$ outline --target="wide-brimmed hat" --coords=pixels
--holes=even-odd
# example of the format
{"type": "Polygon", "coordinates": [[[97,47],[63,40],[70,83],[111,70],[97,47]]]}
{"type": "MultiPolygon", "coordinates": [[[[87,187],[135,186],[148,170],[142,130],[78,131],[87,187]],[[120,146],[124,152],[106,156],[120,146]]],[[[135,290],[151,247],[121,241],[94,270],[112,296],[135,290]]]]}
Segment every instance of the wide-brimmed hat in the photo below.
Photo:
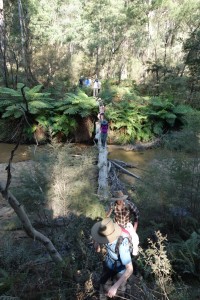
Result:
{"type": "Polygon", "coordinates": [[[91,230],[91,234],[93,239],[97,242],[101,244],[105,244],[114,242],[121,234],[122,229],[121,228],[116,222],[115,224],[111,218],[106,218],[94,224],[91,230]]]}
{"type": "Polygon", "coordinates": [[[128,197],[128,195],[124,195],[122,191],[120,189],[119,191],[115,191],[113,194],[113,197],[111,199],[112,201],[123,200],[127,199],[128,197]]]}

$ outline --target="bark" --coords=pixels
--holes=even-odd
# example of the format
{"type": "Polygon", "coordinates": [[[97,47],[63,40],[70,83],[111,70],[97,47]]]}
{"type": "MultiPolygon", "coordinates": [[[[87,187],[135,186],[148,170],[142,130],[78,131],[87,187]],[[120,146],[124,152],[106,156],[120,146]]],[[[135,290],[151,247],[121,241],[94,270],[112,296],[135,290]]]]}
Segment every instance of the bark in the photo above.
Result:
{"type": "Polygon", "coordinates": [[[8,72],[6,62],[6,45],[5,30],[4,17],[4,13],[3,0],[0,0],[0,62],[2,74],[3,79],[4,83],[5,86],[8,87],[8,72]]]}
{"type": "Polygon", "coordinates": [[[108,168],[107,153],[108,155],[107,148],[107,144],[105,148],[104,149],[101,145],[100,130],[100,125],[98,121],[96,124],[96,132],[95,139],[98,139],[98,147],[99,151],[98,164],[99,171],[98,184],[98,191],[97,193],[102,201],[107,199],[109,195],[108,190],[108,168]]]}
{"type": "Polygon", "coordinates": [[[44,235],[36,230],[35,229],[32,225],[23,207],[14,196],[10,191],[9,193],[9,191],[5,193],[5,191],[1,183],[0,184],[0,191],[5,200],[7,200],[11,207],[12,207],[19,218],[22,224],[27,235],[35,240],[37,240],[43,244],[54,262],[56,263],[64,261],[62,259],[62,258],[50,240],[44,235]]]}

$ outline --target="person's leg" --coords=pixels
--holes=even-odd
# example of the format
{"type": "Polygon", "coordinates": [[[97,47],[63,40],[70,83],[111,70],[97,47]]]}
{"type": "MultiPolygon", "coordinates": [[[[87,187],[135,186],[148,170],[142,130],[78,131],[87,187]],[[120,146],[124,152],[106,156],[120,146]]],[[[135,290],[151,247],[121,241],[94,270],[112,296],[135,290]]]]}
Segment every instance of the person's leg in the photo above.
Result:
{"type": "Polygon", "coordinates": [[[101,133],[101,142],[103,149],[105,146],[105,142],[106,138],[105,140],[105,134],[103,133],[101,133]]]}
{"type": "Polygon", "coordinates": [[[94,97],[97,97],[98,93],[98,89],[96,87],[94,90],[94,97]]]}

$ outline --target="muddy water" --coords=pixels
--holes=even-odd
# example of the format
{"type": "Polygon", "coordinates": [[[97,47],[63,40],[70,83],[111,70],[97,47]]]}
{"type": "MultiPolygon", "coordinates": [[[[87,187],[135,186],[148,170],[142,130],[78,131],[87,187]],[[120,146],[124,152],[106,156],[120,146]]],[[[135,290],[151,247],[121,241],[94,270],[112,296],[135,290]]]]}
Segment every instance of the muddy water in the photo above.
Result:
{"type": "MultiPolygon", "coordinates": [[[[161,151],[157,149],[155,150],[149,150],[142,152],[126,151],[121,149],[117,146],[113,145],[109,145],[108,149],[109,155],[108,153],[108,158],[122,160],[122,161],[132,163],[139,167],[143,168],[147,164],[152,161],[155,157],[155,156],[161,151]]],[[[35,146],[33,145],[19,145],[14,157],[14,162],[25,161],[31,159],[33,151],[35,146]]],[[[15,144],[0,143],[0,163],[6,163],[8,160],[10,156],[11,151],[15,148],[15,144]]]]}
{"type": "MultiPolygon", "coordinates": [[[[125,168],[129,171],[133,173],[138,176],[142,177],[143,173],[148,170],[148,167],[153,161],[157,157],[162,153],[163,153],[163,150],[159,149],[154,149],[146,150],[142,152],[136,151],[138,152],[132,151],[127,151],[123,150],[116,146],[109,146],[108,149],[109,152],[108,157],[110,159],[114,159],[121,160],[125,162],[133,164],[137,168],[125,168]]],[[[136,183],[138,180],[133,178],[128,175],[122,175],[122,178],[126,181],[132,184],[136,183]]]]}
{"type": "MultiPolygon", "coordinates": [[[[20,145],[19,146],[16,152],[15,153],[14,157],[13,162],[16,162],[30,160],[32,155],[32,150],[34,147],[35,146],[20,145]]],[[[14,144],[13,144],[0,143],[0,163],[7,163],[10,157],[12,149],[13,150],[15,146],[14,144]]]]}

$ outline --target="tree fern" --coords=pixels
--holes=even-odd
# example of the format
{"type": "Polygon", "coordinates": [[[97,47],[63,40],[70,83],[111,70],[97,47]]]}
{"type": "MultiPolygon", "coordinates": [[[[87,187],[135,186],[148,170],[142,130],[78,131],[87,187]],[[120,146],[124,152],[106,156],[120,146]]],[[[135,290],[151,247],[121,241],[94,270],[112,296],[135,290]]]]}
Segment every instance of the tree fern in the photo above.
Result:
{"type": "Polygon", "coordinates": [[[179,242],[173,243],[173,244],[170,249],[171,255],[172,257],[174,262],[173,262],[176,269],[183,274],[190,274],[196,277],[200,278],[200,230],[196,231],[198,232],[193,232],[187,240],[185,241],[180,240],[179,242]]]}
{"type": "Polygon", "coordinates": [[[1,111],[5,111],[6,109],[6,112],[2,114],[2,118],[7,118],[12,116],[15,118],[19,118],[24,115],[25,110],[26,112],[26,107],[25,100],[26,99],[30,115],[31,114],[36,114],[40,113],[45,110],[43,109],[49,108],[53,108],[54,99],[50,98],[50,94],[48,93],[40,93],[38,92],[42,89],[42,85],[37,86],[31,89],[27,87],[26,86],[25,88],[23,83],[19,83],[17,86],[17,90],[15,90],[7,88],[0,88],[0,107],[1,111]],[[23,91],[25,96],[25,99],[24,98],[22,91],[22,87],[24,87],[23,91]]]}
{"type": "Polygon", "coordinates": [[[85,117],[90,115],[94,113],[96,114],[98,110],[98,105],[96,101],[93,97],[88,97],[84,92],[79,90],[77,94],[69,93],[66,94],[63,100],[64,101],[59,101],[59,102],[56,106],[57,111],[63,111],[64,114],[73,115],[80,115],[81,117],[85,117]]]}

